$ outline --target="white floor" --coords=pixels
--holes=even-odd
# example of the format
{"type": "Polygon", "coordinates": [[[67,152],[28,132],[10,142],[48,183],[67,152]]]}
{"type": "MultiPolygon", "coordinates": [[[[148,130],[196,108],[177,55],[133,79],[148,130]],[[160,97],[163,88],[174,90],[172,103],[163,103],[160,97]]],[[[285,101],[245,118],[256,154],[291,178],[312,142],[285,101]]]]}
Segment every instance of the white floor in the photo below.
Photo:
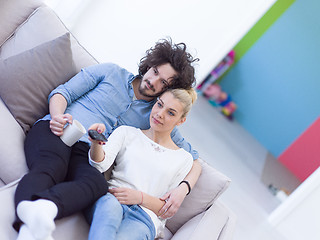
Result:
{"type": "Polygon", "coordinates": [[[231,121],[226,118],[213,107],[200,95],[198,100],[189,115],[186,123],[180,127],[181,132],[186,139],[199,151],[201,158],[220,171],[232,179],[231,185],[221,197],[223,201],[237,216],[237,225],[234,236],[234,240],[285,240],[269,224],[267,221],[268,216],[281,202],[271,194],[265,185],[261,183],[260,178],[263,168],[267,150],[262,146],[246,131],[236,121],[231,121]]]}

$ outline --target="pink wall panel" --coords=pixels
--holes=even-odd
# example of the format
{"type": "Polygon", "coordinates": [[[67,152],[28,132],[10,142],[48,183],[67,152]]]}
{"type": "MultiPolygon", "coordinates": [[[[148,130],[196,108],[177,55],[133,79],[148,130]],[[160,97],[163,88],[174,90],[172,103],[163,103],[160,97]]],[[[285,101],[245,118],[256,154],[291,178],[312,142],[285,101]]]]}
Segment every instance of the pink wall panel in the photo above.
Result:
{"type": "Polygon", "coordinates": [[[318,118],[306,131],[280,155],[279,160],[281,162],[300,180],[303,181],[311,174],[320,166],[320,118],[318,118]]]}

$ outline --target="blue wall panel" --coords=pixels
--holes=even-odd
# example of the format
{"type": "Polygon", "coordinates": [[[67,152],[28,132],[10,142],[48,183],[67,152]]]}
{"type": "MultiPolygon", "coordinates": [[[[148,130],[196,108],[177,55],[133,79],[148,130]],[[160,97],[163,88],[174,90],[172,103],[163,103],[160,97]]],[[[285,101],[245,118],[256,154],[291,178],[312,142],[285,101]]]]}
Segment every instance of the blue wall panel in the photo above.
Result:
{"type": "Polygon", "coordinates": [[[235,113],[235,119],[271,152],[277,157],[320,115],[320,1],[314,0],[297,0],[289,8],[250,49],[225,76],[221,82],[222,88],[231,95],[238,107],[235,113]]]}

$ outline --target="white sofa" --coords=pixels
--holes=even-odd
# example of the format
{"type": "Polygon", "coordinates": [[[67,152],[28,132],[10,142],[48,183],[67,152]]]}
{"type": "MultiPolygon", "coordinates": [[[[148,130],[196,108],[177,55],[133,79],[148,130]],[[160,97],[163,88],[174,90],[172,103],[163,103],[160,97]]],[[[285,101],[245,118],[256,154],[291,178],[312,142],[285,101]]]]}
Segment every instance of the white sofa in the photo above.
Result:
{"type": "MultiPolygon", "coordinates": [[[[41,104],[47,104],[42,98],[46,96],[56,82],[56,77],[61,81],[66,81],[83,67],[98,63],[78,42],[71,33],[70,37],[71,47],[60,41],[62,37],[69,39],[68,30],[54,12],[40,1],[36,0],[0,0],[0,117],[0,130],[1,134],[0,143],[0,239],[12,240],[16,238],[17,234],[11,225],[14,219],[14,193],[19,180],[28,170],[26,165],[23,146],[25,135],[34,120],[43,114],[42,110],[37,110],[41,104]],[[37,91],[29,93],[30,86],[37,91]],[[61,68],[68,68],[65,73],[61,68]],[[56,50],[59,45],[61,50],[56,50]],[[69,50],[64,48],[69,46],[69,50]],[[49,68],[54,65],[54,69],[49,68]]],[[[166,239],[191,239],[195,240],[204,239],[214,239],[225,240],[232,239],[236,217],[227,207],[216,199],[226,190],[231,180],[201,160],[203,169],[200,178],[191,193],[186,198],[176,215],[166,223],[166,239]]],[[[56,221],[57,227],[53,235],[55,240],[87,239],[89,227],[80,212],[72,216],[56,221]]]]}

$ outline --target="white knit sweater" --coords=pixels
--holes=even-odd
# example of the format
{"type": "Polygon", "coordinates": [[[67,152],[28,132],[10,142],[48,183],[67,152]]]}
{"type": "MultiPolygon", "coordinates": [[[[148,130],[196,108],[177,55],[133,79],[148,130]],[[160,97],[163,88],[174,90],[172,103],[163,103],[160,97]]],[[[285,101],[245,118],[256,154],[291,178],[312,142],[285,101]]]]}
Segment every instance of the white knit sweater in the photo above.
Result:
{"type": "MultiPolygon", "coordinates": [[[[156,197],[161,197],[170,190],[176,187],[185,177],[191,169],[193,163],[193,159],[190,153],[181,148],[177,150],[168,149],[156,143],[147,137],[140,129],[128,126],[120,126],[111,134],[105,146],[104,144],[105,158],[102,162],[95,162],[91,159],[89,154],[89,163],[101,172],[106,171],[115,161],[115,165],[109,182],[110,188],[125,187],[141,191],[156,197]]],[[[155,213],[146,208],[142,207],[150,216],[154,224],[158,236],[162,235],[165,222],[157,217],[155,213]]]]}

